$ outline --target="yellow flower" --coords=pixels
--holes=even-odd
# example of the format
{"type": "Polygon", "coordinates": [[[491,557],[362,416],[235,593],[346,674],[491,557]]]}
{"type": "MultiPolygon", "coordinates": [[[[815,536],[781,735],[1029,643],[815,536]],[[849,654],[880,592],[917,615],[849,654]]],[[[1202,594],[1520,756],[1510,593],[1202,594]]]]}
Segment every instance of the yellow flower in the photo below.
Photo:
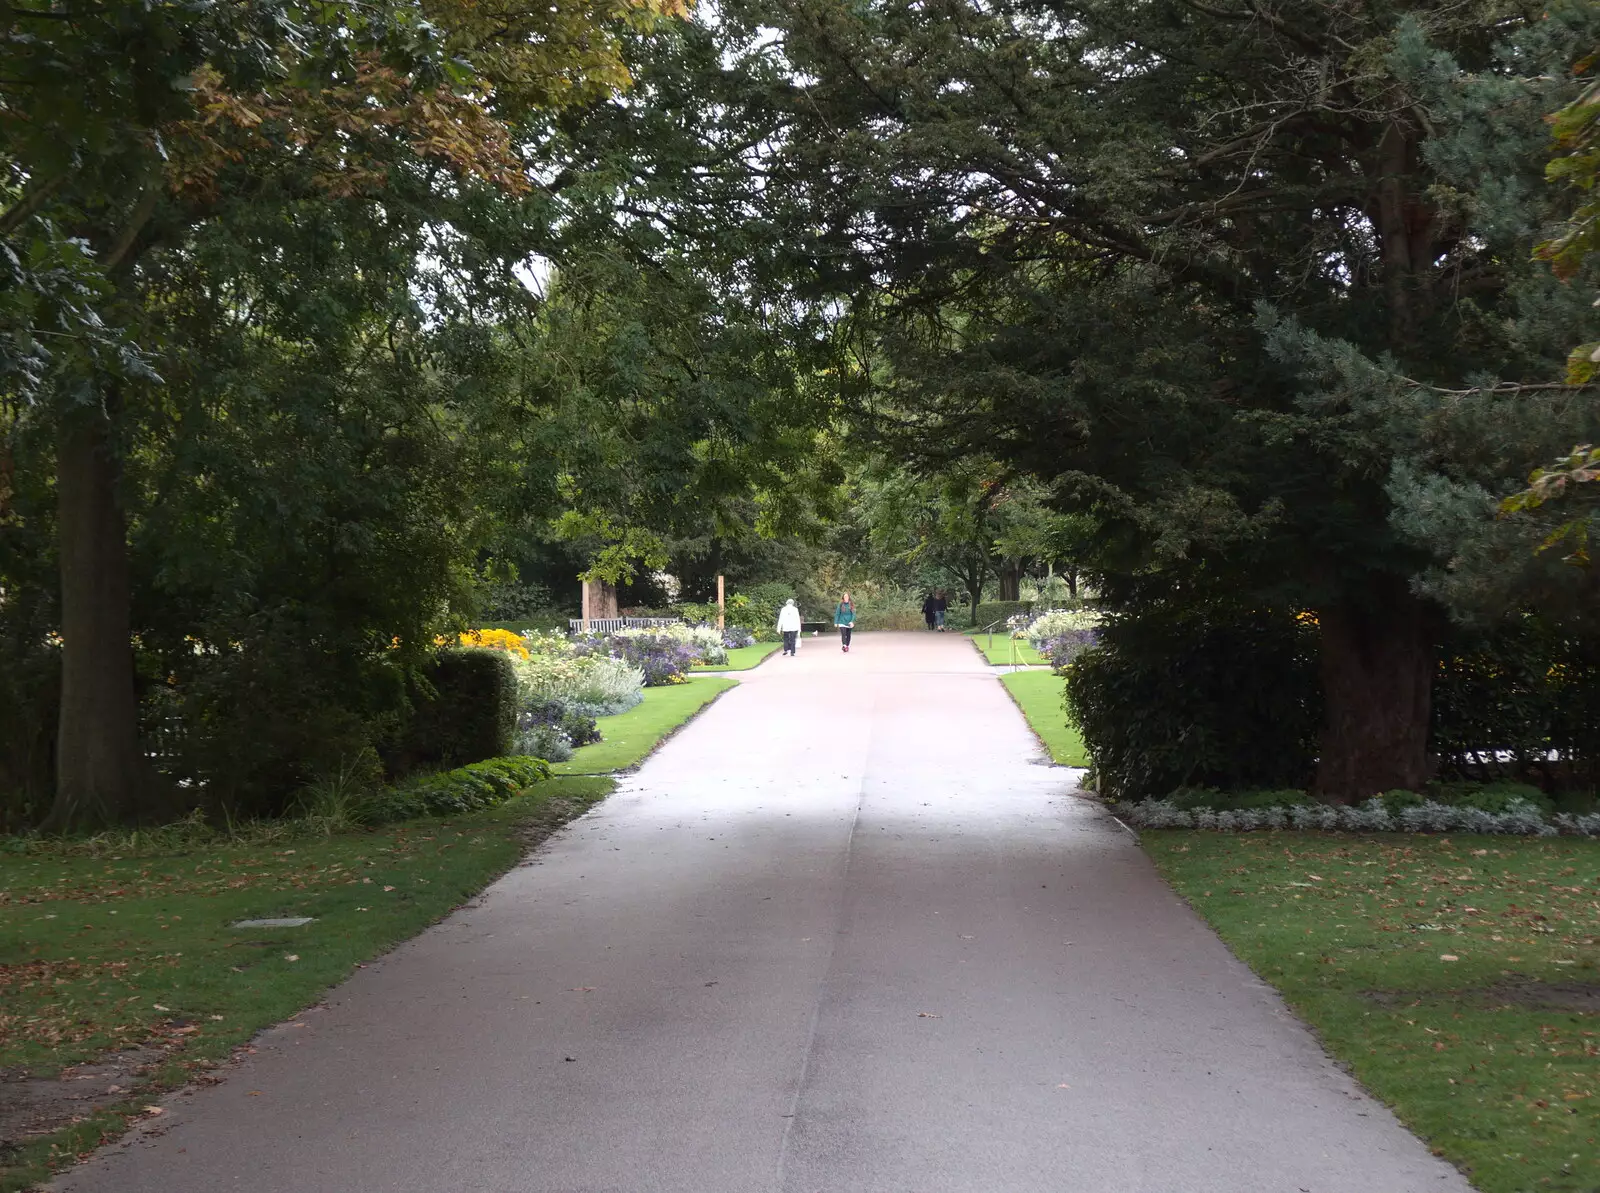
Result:
{"type": "Polygon", "coordinates": [[[522,637],[514,632],[502,629],[485,629],[465,632],[460,635],[460,643],[465,646],[503,650],[517,655],[523,659],[529,658],[529,652],[522,637]]]}

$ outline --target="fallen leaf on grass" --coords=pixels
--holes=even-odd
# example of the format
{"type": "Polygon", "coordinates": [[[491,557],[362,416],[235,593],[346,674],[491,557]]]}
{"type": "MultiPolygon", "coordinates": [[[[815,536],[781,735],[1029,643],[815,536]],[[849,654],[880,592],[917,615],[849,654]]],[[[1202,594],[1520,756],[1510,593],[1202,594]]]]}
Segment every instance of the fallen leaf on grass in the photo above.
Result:
{"type": "Polygon", "coordinates": [[[295,962],[299,960],[299,955],[295,954],[284,954],[284,960],[290,962],[295,962]]]}
{"type": "Polygon", "coordinates": [[[390,892],[396,889],[393,885],[385,885],[382,889],[386,892],[390,892]]]}
{"type": "Polygon", "coordinates": [[[1446,954],[1440,955],[1440,960],[1444,962],[1454,962],[1459,960],[1458,955],[1446,954]]]}

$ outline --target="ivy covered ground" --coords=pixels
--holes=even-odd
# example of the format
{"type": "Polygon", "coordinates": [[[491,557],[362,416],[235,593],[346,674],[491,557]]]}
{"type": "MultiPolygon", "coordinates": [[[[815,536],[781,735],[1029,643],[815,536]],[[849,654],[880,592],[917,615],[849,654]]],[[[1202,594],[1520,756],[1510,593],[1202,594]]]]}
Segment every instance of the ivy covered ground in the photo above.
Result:
{"type": "Polygon", "coordinates": [[[1457,1164],[1484,1193],[1594,1193],[1600,1178],[1600,843],[1571,839],[1146,831],[1141,839],[1158,868],[1256,972],[1273,984],[1361,1081],[1437,1152],[1457,1164]]]}

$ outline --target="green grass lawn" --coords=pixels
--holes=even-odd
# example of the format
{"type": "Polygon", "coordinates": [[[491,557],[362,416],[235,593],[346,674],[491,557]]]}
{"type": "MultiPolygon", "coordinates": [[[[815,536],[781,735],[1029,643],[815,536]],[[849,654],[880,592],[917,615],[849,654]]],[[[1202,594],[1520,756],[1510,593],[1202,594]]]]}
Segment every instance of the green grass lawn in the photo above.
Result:
{"type": "Polygon", "coordinates": [[[1593,1193],[1600,1185],[1600,979],[1596,971],[1600,926],[1600,843],[1574,839],[1146,831],[1142,842],[1160,870],[1258,974],[1272,983],[1362,1082],[1435,1150],[1462,1168],[1484,1193],[1593,1193]]]}
{"type": "Polygon", "coordinates": [[[557,774],[603,774],[625,769],[642,761],[668,735],[682,725],[723,692],[737,685],[737,680],[716,676],[698,676],[682,684],[645,689],[643,702],[628,712],[599,719],[602,741],[578,748],[571,759],[552,767],[557,774]]]}
{"type": "Polygon", "coordinates": [[[354,970],[453,910],[517,862],[535,823],[553,826],[608,794],[614,781],[596,776],[553,779],[496,809],[447,820],[419,821],[327,836],[281,834],[260,844],[220,839],[185,846],[173,839],[90,852],[81,844],[0,855],[0,1069],[47,1077],[116,1049],[138,1047],[152,1066],[92,1118],[0,1155],[0,1191],[11,1193],[43,1179],[49,1169],[120,1133],[158,1091],[183,1083],[268,1026],[293,1016],[354,970]],[[232,929],[241,918],[315,916],[315,922],[293,929],[232,929]]]}
{"type": "Polygon", "coordinates": [[[1049,661],[1043,657],[1024,639],[1013,640],[1003,633],[987,634],[981,633],[966,634],[991,665],[1009,665],[1013,663],[1035,665],[1045,664],[1049,661]]]}
{"type": "Polygon", "coordinates": [[[732,648],[727,651],[728,659],[726,664],[710,665],[696,664],[692,670],[735,671],[749,670],[757,666],[773,653],[779,650],[781,642],[759,642],[747,647],[732,648]]]}
{"type": "Polygon", "coordinates": [[[1001,677],[1001,681],[1023,713],[1033,731],[1041,740],[1056,763],[1076,767],[1087,767],[1089,763],[1079,731],[1068,719],[1063,705],[1064,679],[1049,671],[1016,671],[1001,677]]]}

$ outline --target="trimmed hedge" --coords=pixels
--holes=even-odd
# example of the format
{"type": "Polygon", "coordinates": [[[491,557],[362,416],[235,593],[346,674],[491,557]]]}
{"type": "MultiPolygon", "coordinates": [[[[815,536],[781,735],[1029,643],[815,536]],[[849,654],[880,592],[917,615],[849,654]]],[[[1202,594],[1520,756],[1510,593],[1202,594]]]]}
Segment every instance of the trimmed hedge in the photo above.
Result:
{"type": "MultiPolygon", "coordinates": [[[[1011,601],[988,601],[980,603],[977,607],[975,620],[973,626],[980,629],[998,622],[1002,623],[1018,613],[1031,613],[1037,602],[1011,601]]],[[[951,602],[952,611],[959,608],[959,602],[951,602]]]]}
{"type": "Polygon", "coordinates": [[[1303,789],[1311,778],[1321,714],[1314,629],[1297,620],[1292,612],[1167,604],[1143,608],[1137,617],[1113,617],[1100,628],[1099,646],[1080,652],[1067,670],[1067,707],[1080,729],[1102,794],[1120,800],[1159,799],[1181,788],[1256,789],[1303,789]]]}
{"type": "Polygon", "coordinates": [[[440,651],[412,692],[411,711],[396,741],[383,751],[388,772],[399,777],[423,767],[458,767],[511,754],[519,707],[517,679],[509,654],[495,649],[451,648],[440,651]]]}
{"type": "Polygon", "coordinates": [[[545,760],[529,757],[501,757],[414,779],[363,802],[358,817],[362,822],[375,824],[428,816],[458,815],[494,807],[520,795],[529,788],[552,777],[550,765],[545,760]]]}

